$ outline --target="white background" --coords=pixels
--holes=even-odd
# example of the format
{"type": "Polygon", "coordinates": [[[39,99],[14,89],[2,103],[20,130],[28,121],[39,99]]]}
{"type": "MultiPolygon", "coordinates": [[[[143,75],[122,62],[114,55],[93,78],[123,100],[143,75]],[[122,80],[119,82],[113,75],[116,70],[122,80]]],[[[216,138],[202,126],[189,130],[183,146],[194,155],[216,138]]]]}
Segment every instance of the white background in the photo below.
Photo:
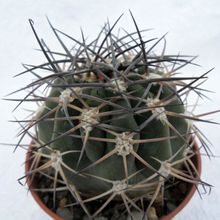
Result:
{"type": "MultiPolygon", "coordinates": [[[[220,2],[216,0],[150,0],[127,1],[111,0],[82,0],[78,1],[70,0],[21,0],[0,0],[0,95],[2,99],[8,93],[24,86],[31,79],[26,75],[19,78],[12,78],[13,75],[23,70],[21,63],[30,63],[37,64],[44,60],[43,55],[33,49],[38,47],[28,23],[28,18],[32,18],[40,36],[44,38],[51,48],[58,47],[44,15],[48,15],[51,20],[56,27],[76,37],[80,38],[80,26],[84,31],[86,36],[94,36],[108,17],[112,24],[122,13],[125,13],[118,26],[123,26],[129,30],[135,30],[127,9],[132,10],[140,29],[149,28],[155,28],[150,33],[158,37],[168,31],[167,40],[168,44],[167,53],[175,53],[195,55],[200,55],[196,62],[202,66],[198,68],[188,68],[186,72],[192,75],[201,74],[215,66],[215,68],[209,76],[211,78],[202,86],[215,92],[207,95],[212,98],[201,103],[200,110],[202,112],[220,109],[220,14],[220,2]]],[[[27,195],[27,190],[17,183],[17,179],[23,175],[24,171],[23,163],[26,151],[19,149],[14,154],[11,146],[1,146],[0,151],[0,219],[11,220],[17,219],[28,220],[50,220],[34,202],[31,195],[27,195]]],[[[214,186],[211,195],[204,195],[202,201],[197,194],[189,204],[175,219],[180,220],[186,219],[193,220],[218,220],[220,215],[220,158],[214,158],[210,161],[203,157],[203,179],[214,186]]],[[[19,140],[15,138],[18,126],[7,121],[15,117],[22,117],[21,111],[11,113],[16,104],[0,100],[0,142],[9,143],[15,143],[19,140]]],[[[219,127],[208,124],[198,124],[213,143],[212,151],[216,155],[220,155],[220,143],[219,127]]],[[[220,123],[220,114],[208,117],[220,123]]]]}

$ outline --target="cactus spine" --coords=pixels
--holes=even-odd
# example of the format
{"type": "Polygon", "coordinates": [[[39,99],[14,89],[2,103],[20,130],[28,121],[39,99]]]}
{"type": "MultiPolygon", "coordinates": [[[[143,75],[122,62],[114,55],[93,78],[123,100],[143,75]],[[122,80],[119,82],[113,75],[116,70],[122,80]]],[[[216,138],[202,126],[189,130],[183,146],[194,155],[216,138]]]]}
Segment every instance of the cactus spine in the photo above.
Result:
{"type": "Polygon", "coordinates": [[[133,19],[136,29],[134,33],[126,33],[120,37],[114,35],[113,30],[118,20],[111,28],[109,23],[105,24],[96,39],[87,44],[83,34],[81,42],[57,29],[48,22],[65,52],[57,52],[51,51],[44,41],[40,40],[35,30],[33,23],[30,19],[30,24],[41,49],[46,58],[46,63],[36,66],[25,66],[26,71],[18,75],[30,73],[35,76],[36,80],[23,89],[32,89],[25,98],[17,101],[30,101],[39,102],[40,106],[33,117],[22,125],[21,139],[27,134],[33,139],[32,150],[33,155],[31,169],[27,174],[31,179],[39,172],[53,181],[53,202],[56,207],[56,195],[60,186],[65,187],[74,200],[72,206],[80,206],[91,219],[100,215],[110,202],[115,201],[120,202],[122,209],[126,210],[129,216],[133,209],[143,214],[149,213],[155,201],[160,200],[163,206],[165,186],[172,185],[173,180],[177,179],[192,183],[199,183],[204,184],[199,177],[191,159],[194,154],[192,147],[196,138],[203,142],[202,135],[193,123],[194,120],[203,121],[200,117],[187,114],[187,97],[192,91],[199,96],[203,96],[198,86],[206,77],[207,73],[197,77],[186,77],[179,75],[179,70],[187,64],[192,64],[194,57],[177,56],[165,55],[164,51],[159,55],[154,54],[154,49],[164,38],[158,40],[152,39],[144,41],[134,19],[133,19]],[[70,51],[63,42],[62,37],[67,37],[76,44],[70,51]],[[95,201],[100,201],[100,206],[92,214],[87,205],[95,201]],[[44,95],[38,95],[37,91],[41,88],[46,89],[44,95]],[[40,73],[45,71],[49,73],[45,76],[40,73]],[[187,167],[186,172],[182,170],[183,166],[187,167]],[[35,132],[31,133],[33,127],[35,132]]]}

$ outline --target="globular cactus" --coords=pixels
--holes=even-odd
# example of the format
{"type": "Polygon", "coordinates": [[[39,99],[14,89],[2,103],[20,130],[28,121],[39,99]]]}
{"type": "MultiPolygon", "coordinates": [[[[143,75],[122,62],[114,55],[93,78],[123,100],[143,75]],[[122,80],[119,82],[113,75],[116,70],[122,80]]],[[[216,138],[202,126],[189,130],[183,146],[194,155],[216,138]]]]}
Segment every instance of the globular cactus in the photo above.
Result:
{"type": "Polygon", "coordinates": [[[166,55],[163,48],[161,55],[154,54],[155,47],[165,38],[148,40],[144,41],[134,19],[133,20],[136,28],[135,32],[119,36],[113,35],[113,29],[118,21],[111,27],[107,21],[96,39],[87,44],[82,31],[82,42],[55,28],[49,23],[53,31],[65,52],[55,52],[49,49],[45,42],[39,38],[35,30],[33,23],[30,19],[30,24],[33,31],[47,62],[37,66],[31,65],[24,65],[27,70],[18,75],[30,73],[37,79],[22,89],[31,89],[27,96],[19,101],[33,101],[39,103],[39,107],[31,119],[20,122],[22,129],[21,136],[29,135],[32,139],[32,164],[27,176],[34,179],[38,172],[50,179],[53,183],[53,196],[54,206],[57,206],[56,195],[61,185],[66,187],[72,197],[72,206],[81,207],[90,218],[98,216],[114,201],[131,216],[133,209],[147,216],[154,202],[160,200],[163,207],[164,201],[164,191],[167,185],[172,185],[175,179],[195,184],[199,183],[204,184],[200,179],[196,169],[191,160],[192,156],[199,152],[192,152],[196,136],[206,148],[203,136],[192,122],[197,121],[206,121],[201,119],[204,114],[196,116],[189,113],[187,107],[187,97],[192,91],[199,96],[203,95],[199,86],[207,77],[208,72],[198,77],[187,77],[181,76],[179,70],[187,64],[193,65],[194,57],[175,55],[166,55]],[[66,37],[73,41],[75,45],[72,49],[67,49],[61,37],[66,37]],[[89,204],[99,201],[100,206],[91,212],[89,204]],[[39,95],[38,91],[42,88],[44,95],[39,95]],[[30,131],[34,127],[34,134],[30,131]],[[44,75],[46,71],[50,74],[44,75]]]}

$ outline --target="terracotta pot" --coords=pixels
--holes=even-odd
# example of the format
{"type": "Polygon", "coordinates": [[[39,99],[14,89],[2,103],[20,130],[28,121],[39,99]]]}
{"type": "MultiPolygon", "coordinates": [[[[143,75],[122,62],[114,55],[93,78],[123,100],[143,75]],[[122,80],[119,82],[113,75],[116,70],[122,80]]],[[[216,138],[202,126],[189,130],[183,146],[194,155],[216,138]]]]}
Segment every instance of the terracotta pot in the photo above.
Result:
{"type": "MultiPolygon", "coordinates": [[[[170,220],[178,214],[188,203],[190,201],[196,190],[196,186],[195,185],[191,185],[191,189],[189,191],[187,195],[181,203],[180,203],[178,207],[167,215],[159,219],[161,220],[170,220]]],[[[49,216],[55,220],[63,220],[63,218],[62,218],[55,213],[44,204],[38,194],[34,191],[30,190],[31,193],[33,197],[38,204],[49,216]]],[[[201,155],[198,153],[194,156],[193,160],[194,164],[198,171],[199,175],[201,175],[201,155]]],[[[25,170],[26,175],[30,168],[30,163],[31,151],[28,151],[26,157],[25,170]]],[[[31,188],[32,184],[29,178],[27,178],[27,183],[29,188],[31,188]]],[[[194,147],[195,152],[199,152],[199,149],[197,144],[195,144],[194,147]]]]}
{"type": "MultiPolygon", "coordinates": [[[[189,191],[187,195],[181,203],[180,203],[178,207],[167,215],[162,217],[160,220],[170,220],[176,216],[189,202],[193,196],[196,190],[196,186],[195,185],[191,185],[191,189],[189,191]]],[[[201,160],[201,154],[197,153],[194,157],[193,160],[195,167],[196,167],[199,174],[201,176],[202,163],[201,160]]],[[[194,147],[194,152],[199,152],[199,149],[197,144],[194,144],[193,149],[194,147]]]]}

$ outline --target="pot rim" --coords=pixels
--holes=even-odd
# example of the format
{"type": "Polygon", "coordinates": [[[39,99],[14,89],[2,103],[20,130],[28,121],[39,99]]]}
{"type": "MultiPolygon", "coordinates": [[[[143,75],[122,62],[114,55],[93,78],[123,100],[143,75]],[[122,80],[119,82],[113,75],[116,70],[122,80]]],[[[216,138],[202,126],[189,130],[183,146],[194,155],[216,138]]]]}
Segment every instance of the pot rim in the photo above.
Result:
{"type": "MultiPolygon", "coordinates": [[[[193,196],[196,190],[196,185],[192,184],[191,183],[191,188],[188,193],[186,197],[184,199],[173,211],[166,215],[161,217],[160,220],[170,220],[178,214],[189,202],[193,196]]],[[[34,191],[30,189],[32,184],[31,180],[28,178],[26,178],[26,182],[31,193],[34,199],[37,203],[44,211],[46,213],[55,220],[63,220],[63,218],[61,217],[46,206],[41,199],[38,194],[34,191]]],[[[194,163],[197,169],[199,176],[201,176],[202,165],[202,161],[201,156],[197,142],[196,141],[193,145],[194,152],[199,152],[195,154],[195,161],[194,163]]],[[[31,148],[31,144],[26,154],[25,171],[25,175],[28,176],[27,174],[29,170],[30,166],[30,159],[31,153],[32,153],[30,149],[31,148]]]]}
{"type": "MultiPolygon", "coordinates": [[[[159,220],[170,220],[174,217],[180,212],[181,212],[183,208],[187,205],[193,196],[197,188],[196,189],[196,185],[192,184],[191,183],[191,188],[187,195],[181,203],[171,212],[165,216],[164,216],[159,220]]],[[[195,152],[199,152],[195,154],[195,161],[194,163],[196,166],[199,176],[201,176],[202,166],[202,161],[200,151],[197,142],[195,142],[193,146],[194,153],[195,152]]]]}

